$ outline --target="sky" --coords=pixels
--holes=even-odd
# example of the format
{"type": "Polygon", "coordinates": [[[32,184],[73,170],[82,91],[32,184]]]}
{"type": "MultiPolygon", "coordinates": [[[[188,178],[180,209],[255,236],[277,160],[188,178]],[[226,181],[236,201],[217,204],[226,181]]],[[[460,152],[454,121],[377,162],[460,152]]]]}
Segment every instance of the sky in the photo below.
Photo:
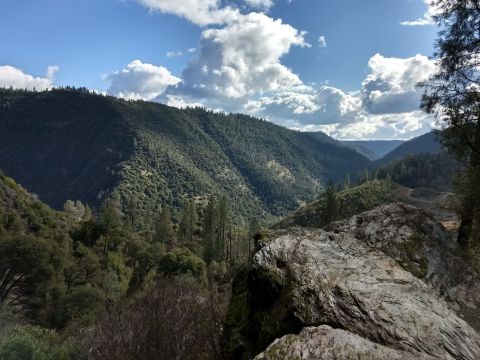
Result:
{"type": "Polygon", "coordinates": [[[299,131],[322,131],[338,139],[408,139],[430,131],[436,121],[419,110],[421,91],[414,85],[429,78],[436,70],[432,57],[438,29],[432,20],[435,10],[428,0],[83,0],[0,0],[0,87],[25,88],[43,90],[58,86],[86,87],[92,90],[128,99],[154,101],[178,107],[201,105],[217,111],[247,113],[299,131]]]}

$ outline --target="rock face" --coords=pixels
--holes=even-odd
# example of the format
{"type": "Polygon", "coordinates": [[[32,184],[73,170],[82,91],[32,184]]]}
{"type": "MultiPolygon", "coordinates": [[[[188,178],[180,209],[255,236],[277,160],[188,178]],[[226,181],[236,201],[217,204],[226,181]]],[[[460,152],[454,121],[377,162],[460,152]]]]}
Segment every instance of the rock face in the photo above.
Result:
{"type": "Polygon", "coordinates": [[[371,248],[380,250],[397,261],[399,265],[417,277],[432,285],[437,295],[445,299],[456,312],[478,331],[480,330],[480,278],[473,268],[467,264],[460,254],[455,242],[450,239],[447,231],[438,223],[421,210],[401,203],[396,203],[379,207],[371,211],[356,215],[347,220],[332,223],[324,229],[338,233],[347,233],[351,234],[371,248]]]}
{"type": "MultiPolygon", "coordinates": [[[[255,255],[246,282],[249,294],[242,297],[248,310],[243,329],[235,334],[248,334],[251,353],[242,352],[247,357],[266,348],[273,341],[287,334],[270,346],[258,359],[430,359],[480,359],[480,335],[454,312],[443,299],[438,296],[439,290],[449,288],[448,266],[441,261],[454,259],[446,234],[442,227],[416,209],[398,204],[378,208],[341,223],[332,224],[328,230],[291,229],[271,235],[255,255]]],[[[234,295],[233,303],[238,305],[238,296],[234,295]]]]}
{"type": "Polygon", "coordinates": [[[291,359],[314,360],[333,360],[337,359],[348,360],[433,360],[434,358],[428,355],[391,349],[377,344],[344,330],[334,329],[325,325],[318,327],[311,327],[303,329],[299,335],[288,335],[277,340],[273,343],[262,353],[257,356],[254,360],[278,360],[291,359]]]}

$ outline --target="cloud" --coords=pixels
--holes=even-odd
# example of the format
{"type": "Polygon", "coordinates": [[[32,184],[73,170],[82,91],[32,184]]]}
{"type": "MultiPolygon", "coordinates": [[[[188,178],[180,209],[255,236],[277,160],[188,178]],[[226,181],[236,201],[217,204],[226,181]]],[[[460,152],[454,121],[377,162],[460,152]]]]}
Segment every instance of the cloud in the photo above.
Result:
{"type": "Polygon", "coordinates": [[[238,9],[228,6],[222,7],[221,0],[138,0],[139,2],[153,11],[157,11],[182,17],[197,25],[202,26],[227,23],[236,19],[241,15],[238,9]]]}
{"type": "Polygon", "coordinates": [[[183,55],[183,52],[181,51],[168,51],[166,54],[167,57],[179,57],[183,55]]]}
{"type": "Polygon", "coordinates": [[[415,87],[419,82],[424,81],[431,77],[436,69],[435,62],[422,55],[417,55],[413,57],[404,59],[394,58],[387,58],[377,53],[370,59],[368,64],[370,72],[362,84],[362,94],[364,105],[370,113],[376,114],[389,113],[399,113],[418,110],[422,93],[415,87]]]}
{"type": "Polygon", "coordinates": [[[184,98],[178,96],[170,95],[166,95],[165,98],[166,98],[166,102],[165,103],[169,106],[180,108],[193,107],[204,107],[204,105],[200,103],[191,102],[187,102],[184,98]]]}
{"type": "Polygon", "coordinates": [[[21,70],[11,66],[5,65],[0,67],[0,87],[4,87],[7,88],[11,87],[17,89],[44,90],[52,88],[54,80],[55,73],[59,70],[59,66],[50,66],[47,68],[46,77],[35,77],[31,75],[25,73],[21,70]]]}
{"type": "Polygon", "coordinates": [[[274,1],[272,0],[245,0],[246,4],[251,7],[254,8],[256,8],[266,10],[270,9],[274,4],[274,1]]]}
{"type": "Polygon", "coordinates": [[[435,63],[424,56],[420,55],[405,59],[389,58],[376,54],[369,60],[369,71],[359,91],[348,93],[332,86],[322,86],[315,90],[311,88],[301,92],[280,92],[252,99],[244,106],[244,110],[254,115],[261,116],[285,126],[303,131],[321,131],[341,139],[379,138],[383,139],[399,137],[406,138],[420,134],[429,130],[432,126],[432,118],[419,110],[421,92],[416,88],[416,84],[432,75],[436,68],[435,63]]]}
{"type": "Polygon", "coordinates": [[[441,13],[440,9],[434,4],[434,0],[423,0],[426,6],[427,6],[427,10],[423,16],[423,17],[417,19],[412,21],[405,21],[401,22],[401,25],[406,26],[420,26],[431,25],[435,24],[434,20],[434,16],[435,16],[441,13]]]}
{"type": "MultiPolygon", "coordinates": [[[[203,27],[200,40],[192,58],[179,79],[170,74],[164,67],[148,66],[164,70],[160,80],[152,81],[156,76],[154,72],[144,71],[139,72],[129,69],[133,63],[123,70],[110,76],[112,85],[109,91],[126,97],[151,99],[179,107],[203,105],[208,108],[231,112],[246,112],[288,127],[305,131],[324,131],[341,139],[412,137],[430,129],[432,119],[419,110],[420,94],[415,86],[420,81],[426,80],[435,70],[435,64],[426,57],[419,55],[405,59],[387,58],[379,54],[373,55],[368,64],[368,73],[356,92],[346,92],[332,86],[306,85],[293,70],[282,64],[281,59],[294,47],[312,47],[305,40],[306,33],[262,13],[241,13],[239,9],[253,8],[267,10],[275,2],[270,0],[244,0],[245,7],[235,7],[233,1],[213,0],[137,0],[151,9],[179,16],[203,27]],[[155,86],[143,86],[144,83],[154,82],[155,86]]],[[[317,43],[321,49],[327,46],[326,36],[320,36],[317,43]]],[[[425,19],[431,19],[435,10],[428,10],[425,19]]]]}
{"type": "Polygon", "coordinates": [[[320,36],[318,39],[318,43],[320,48],[323,48],[327,47],[327,43],[326,38],[325,36],[320,36]]]}
{"type": "Polygon", "coordinates": [[[255,13],[250,13],[223,27],[204,30],[197,51],[197,55],[182,73],[182,82],[173,92],[177,94],[208,102],[218,102],[229,108],[238,107],[247,102],[249,98],[255,95],[273,91],[278,92],[306,87],[298,76],[280,62],[281,57],[289,52],[292,46],[309,47],[304,38],[305,33],[301,32],[279,20],[275,20],[263,14],[255,13]]]}
{"type": "Polygon", "coordinates": [[[106,80],[110,82],[110,86],[108,89],[108,94],[127,99],[141,100],[151,100],[164,93],[168,86],[177,85],[180,81],[180,79],[172,75],[169,70],[161,66],[156,66],[151,64],[143,63],[139,60],[135,60],[130,63],[122,70],[114,73],[106,77],[106,80]]]}

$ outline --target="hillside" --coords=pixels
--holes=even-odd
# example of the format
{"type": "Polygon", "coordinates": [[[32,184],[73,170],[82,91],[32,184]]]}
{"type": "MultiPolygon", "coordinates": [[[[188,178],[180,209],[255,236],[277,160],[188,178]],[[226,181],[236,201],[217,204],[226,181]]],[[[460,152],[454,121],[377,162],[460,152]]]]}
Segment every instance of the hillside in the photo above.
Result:
{"type": "Polygon", "coordinates": [[[22,186],[18,184],[12,179],[0,172],[0,235],[4,238],[11,236],[25,235],[46,238],[56,238],[57,240],[68,238],[68,232],[70,227],[68,218],[66,214],[62,212],[58,212],[51,209],[25,190],[22,186]]]}
{"type": "Polygon", "coordinates": [[[377,206],[389,203],[394,202],[394,198],[392,192],[394,185],[387,181],[379,180],[373,180],[355,187],[350,188],[334,194],[335,198],[335,202],[334,209],[329,208],[325,199],[321,197],[315,201],[300,208],[277,224],[275,227],[285,229],[293,226],[312,227],[317,228],[325,226],[331,221],[346,218],[358,213],[369,210],[377,206]]]}
{"type": "Polygon", "coordinates": [[[412,188],[429,188],[438,191],[451,191],[453,188],[454,177],[458,175],[459,165],[451,155],[444,151],[440,151],[435,153],[430,153],[407,155],[380,166],[374,172],[376,178],[386,179],[390,179],[396,183],[412,188]]]}
{"type": "Polygon", "coordinates": [[[435,131],[434,133],[433,131],[415,138],[408,141],[402,144],[387,154],[382,158],[377,161],[380,163],[385,164],[403,157],[414,154],[420,154],[435,153],[441,151],[441,146],[436,137],[435,131]]]}
{"type": "Polygon", "coordinates": [[[0,168],[53,207],[59,209],[67,199],[80,200],[96,208],[115,190],[121,195],[124,204],[134,198],[139,215],[156,212],[163,203],[178,209],[184,198],[228,194],[234,207],[233,211],[248,219],[255,216],[262,218],[282,214],[297,207],[300,202],[312,200],[326,181],[342,179],[347,172],[369,166],[369,160],[354,151],[338,145],[329,138],[289,130],[271,123],[243,115],[227,115],[198,108],[182,110],[155,103],[126,101],[92,94],[84,90],[60,89],[47,92],[33,92],[0,90],[0,168]]]}

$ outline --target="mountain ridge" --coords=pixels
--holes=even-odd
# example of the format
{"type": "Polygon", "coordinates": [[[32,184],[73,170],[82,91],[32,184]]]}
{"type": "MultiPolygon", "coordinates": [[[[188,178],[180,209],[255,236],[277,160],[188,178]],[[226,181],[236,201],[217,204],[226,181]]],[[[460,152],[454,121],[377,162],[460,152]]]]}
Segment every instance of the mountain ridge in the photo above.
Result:
{"type": "Polygon", "coordinates": [[[405,142],[381,158],[377,160],[377,163],[384,164],[400,158],[404,157],[408,155],[419,154],[436,153],[440,151],[442,147],[440,143],[437,138],[437,131],[432,131],[417,137],[405,142]]]}
{"type": "Polygon", "coordinates": [[[287,129],[266,121],[245,115],[216,113],[198,108],[179,109],[156,103],[124,100],[92,94],[86,90],[60,89],[42,92],[14,91],[0,90],[0,168],[54,208],[60,208],[67,199],[80,200],[98,208],[113,191],[119,192],[124,203],[135,198],[140,214],[156,213],[164,203],[177,209],[182,206],[182,199],[193,197],[203,198],[212,195],[230,194],[235,212],[247,218],[277,216],[294,209],[301,203],[313,199],[326,182],[342,179],[352,168],[360,169],[371,165],[368,159],[352,150],[336,144],[335,140],[322,141],[316,136],[287,129]]]}

